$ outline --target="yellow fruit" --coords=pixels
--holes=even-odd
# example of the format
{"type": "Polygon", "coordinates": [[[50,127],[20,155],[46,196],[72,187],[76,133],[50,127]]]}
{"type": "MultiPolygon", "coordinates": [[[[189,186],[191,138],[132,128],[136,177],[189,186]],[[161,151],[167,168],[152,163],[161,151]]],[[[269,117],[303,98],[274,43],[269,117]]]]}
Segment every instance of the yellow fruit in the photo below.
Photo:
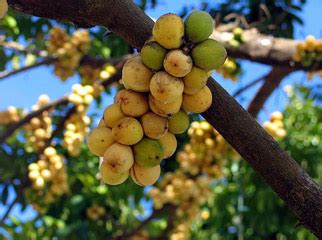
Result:
{"type": "Polygon", "coordinates": [[[122,173],[126,172],[132,167],[134,160],[133,154],[132,150],[130,146],[123,145],[118,143],[115,143],[108,147],[104,154],[104,159],[101,165],[107,165],[110,170],[115,173],[122,173]]]}
{"type": "Polygon", "coordinates": [[[153,29],[153,36],[158,43],[162,46],[168,49],[173,49],[178,48],[181,46],[183,37],[184,35],[184,23],[180,17],[174,14],[169,13],[162,16],[155,22],[153,29]]]}
{"type": "Polygon", "coordinates": [[[174,77],[163,71],[160,71],[155,74],[152,78],[150,84],[150,90],[155,99],[163,103],[169,103],[173,102],[177,99],[182,95],[184,87],[184,85],[181,79],[174,77]]]}
{"type": "Polygon", "coordinates": [[[36,190],[42,190],[45,186],[45,182],[43,178],[39,176],[38,178],[37,176],[37,178],[33,185],[36,190]]]}
{"type": "Polygon", "coordinates": [[[207,71],[209,71],[219,67],[225,62],[227,55],[227,53],[223,45],[219,42],[215,40],[211,39],[208,39],[200,43],[192,49],[192,58],[195,65],[207,71]]]}
{"type": "Polygon", "coordinates": [[[189,94],[195,94],[199,91],[206,85],[208,77],[208,73],[204,70],[200,68],[193,66],[190,72],[183,78],[184,86],[184,93],[189,94]]]}
{"type": "Polygon", "coordinates": [[[115,122],[124,117],[126,117],[125,116],[121,110],[121,108],[119,104],[115,103],[109,106],[105,109],[103,118],[106,126],[110,127],[112,128],[115,122]]]}
{"type": "Polygon", "coordinates": [[[40,174],[41,174],[41,175],[45,181],[49,181],[50,180],[52,176],[51,172],[47,169],[43,169],[45,170],[42,170],[40,174]]]}
{"type": "Polygon", "coordinates": [[[149,68],[145,66],[141,60],[141,56],[136,56],[126,61],[123,68],[122,73],[122,81],[126,89],[129,89],[140,92],[147,92],[149,91],[149,87],[151,76],[152,78],[153,73],[149,68]]]}
{"type": "Polygon", "coordinates": [[[124,117],[117,121],[114,125],[112,129],[112,133],[114,137],[115,140],[120,143],[126,145],[132,145],[138,143],[143,137],[143,130],[141,125],[139,121],[134,118],[130,117],[124,117]]]}
{"type": "Polygon", "coordinates": [[[29,172],[28,175],[29,179],[33,181],[37,179],[40,175],[39,171],[35,170],[33,170],[29,172]]]}
{"type": "Polygon", "coordinates": [[[44,153],[47,157],[51,157],[57,154],[57,150],[56,152],[55,148],[51,147],[47,147],[44,151],[44,153]]]}
{"type": "Polygon", "coordinates": [[[212,33],[214,29],[214,22],[212,18],[207,12],[201,11],[195,11],[190,14],[187,18],[185,22],[185,29],[188,39],[195,43],[203,41],[207,39],[212,33]]]}
{"type": "Polygon", "coordinates": [[[160,116],[154,113],[150,112],[148,112],[141,117],[140,121],[144,131],[144,134],[148,137],[154,139],[158,139],[164,135],[168,130],[168,119],[160,116]]]}
{"type": "Polygon", "coordinates": [[[131,90],[122,90],[117,96],[117,100],[120,104],[121,109],[124,114],[128,116],[134,117],[138,117],[141,116],[149,110],[148,98],[145,94],[136,92],[131,90]]]}
{"type": "Polygon", "coordinates": [[[186,54],[181,50],[173,50],[169,52],[168,52],[164,59],[164,67],[167,73],[171,74],[172,76],[179,77],[183,77],[188,74],[191,70],[193,64],[192,61],[191,57],[187,54],[186,54]]]}
{"type": "Polygon", "coordinates": [[[118,185],[126,181],[129,175],[129,171],[126,171],[122,173],[116,173],[111,170],[108,165],[103,162],[103,163],[100,167],[100,174],[102,179],[106,184],[113,185],[118,185]]]}
{"type": "Polygon", "coordinates": [[[147,186],[152,185],[159,179],[161,171],[161,169],[160,165],[157,165],[153,167],[149,168],[140,167],[139,165],[135,164],[134,164],[130,171],[133,181],[140,186],[147,186]]]}
{"type": "Polygon", "coordinates": [[[94,154],[98,156],[103,156],[103,155],[107,148],[115,142],[113,136],[111,129],[106,127],[97,127],[92,130],[88,137],[88,141],[87,145],[88,145],[90,151],[94,154]]]}
{"type": "Polygon", "coordinates": [[[151,42],[144,43],[146,44],[142,47],[140,55],[141,55],[142,62],[148,67],[154,70],[160,70],[163,66],[163,61],[167,52],[167,50],[159,45],[158,43],[154,41],[149,41],[151,42]]]}
{"type": "Polygon", "coordinates": [[[171,157],[175,152],[177,148],[177,141],[175,135],[169,132],[168,132],[160,138],[159,141],[163,147],[164,149],[164,159],[171,157]]]}
{"type": "Polygon", "coordinates": [[[159,141],[144,137],[140,142],[133,146],[133,152],[135,161],[139,166],[144,167],[153,167],[157,165],[161,162],[164,157],[164,151],[163,147],[159,141]]]}
{"type": "Polygon", "coordinates": [[[100,119],[100,120],[98,124],[98,127],[107,127],[107,126],[104,121],[104,118],[100,119]]]}
{"type": "Polygon", "coordinates": [[[189,125],[189,117],[186,112],[185,112],[181,110],[177,113],[173,115],[172,116],[169,120],[169,131],[174,134],[181,134],[185,132],[188,129],[189,125]]]}
{"type": "Polygon", "coordinates": [[[170,103],[163,103],[157,100],[150,94],[149,97],[149,104],[150,108],[152,111],[160,116],[165,117],[167,117],[172,114],[179,112],[182,102],[182,95],[181,95],[174,101],[170,103]]]}
{"type": "Polygon", "coordinates": [[[200,113],[204,112],[211,106],[212,102],[212,94],[210,90],[206,85],[205,87],[200,90],[200,91],[193,95],[184,94],[183,96],[183,100],[182,107],[185,111],[189,112],[200,113]]]}
{"type": "Polygon", "coordinates": [[[8,9],[8,5],[7,0],[0,0],[0,19],[2,19],[7,13],[8,9]]]}
{"type": "Polygon", "coordinates": [[[282,120],[283,118],[283,114],[281,112],[277,111],[276,111],[272,113],[271,116],[271,121],[282,120]]]}

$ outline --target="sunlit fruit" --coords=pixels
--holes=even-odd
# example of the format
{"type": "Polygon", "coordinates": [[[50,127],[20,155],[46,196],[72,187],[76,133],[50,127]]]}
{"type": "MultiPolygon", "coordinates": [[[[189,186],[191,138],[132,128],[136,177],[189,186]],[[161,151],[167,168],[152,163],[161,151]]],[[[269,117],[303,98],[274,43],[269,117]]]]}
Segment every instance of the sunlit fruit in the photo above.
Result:
{"type": "Polygon", "coordinates": [[[120,105],[122,111],[125,115],[133,117],[138,117],[142,115],[148,111],[149,109],[148,98],[145,94],[133,91],[134,90],[122,90],[122,91],[118,93],[117,98],[116,98],[120,105]]]}
{"type": "Polygon", "coordinates": [[[163,117],[167,117],[178,112],[180,109],[182,102],[182,100],[183,98],[181,94],[177,99],[170,103],[164,103],[157,100],[150,94],[149,97],[149,105],[151,110],[155,113],[163,117]]]}
{"type": "Polygon", "coordinates": [[[106,108],[104,111],[104,117],[103,117],[105,125],[111,128],[112,128],[115,122],[120,119],[126,116],[124,114],[121,110],[120,104],[115,103],[107,107],[106,108]]]}
{"type": "Polygon", "coordinates": [[[125,117],[120,119],[114,124],[114,125],[112,129],[112,133],[115,140],[119,143],[126,145],[132,145],[137,143],[142,139],[143,135],[143,130],[141,125],[139,121],[134,118],[130,117],[125,117]]]}
{"type": "Polygon", "coordinates": [[[120,173],[116,173],[112,171],[108,164],[105,164],[104,161],[100,167],[100,174],[102,179],[106,184],[113,185],[118,185],[126,181],[129,176],[129,171],[127,171],[120,173]]]}
{"type": "Polygon", "coordinates": [[[97,127],[92,130],[88,137],[88,144],[87,142],[90,151],[94,154],[98,156],[103,156],[103,155],[106,150],[111,144],[115,142],[113,136],[111,129],[106,127],[97,127]]]}
{"type": "Polygon", "coordinates": [[[183,100],[182,107],[185,111],[189,112],[200,113],[204,112],[211,106],[212,102],[212,94],[210,90],[206,85],[205,87],[195,94],[191,95],[185,94],[183,96],[183,100]]]}
{"type": "Polygon", "coordinates": [[[168,52],[164,59],[164,65],[165,71],[173,76],[178,77],[183,77],[188,74],[191,70],[193,64],[192,61],[191,57],[187,54],[186,54],[181,50],[173,50],[169,52],[168,52]]]}
{"type": "Polygon", "coordinates": [[[123,173],[127,171],[132,167],[134,160],[134,158],[132,150],[130,146],[123,145],[118,143],[115,143],[108,147],[104,154],[104,159],[102,165],[107,165],[110,170],[115,173],[123,173]]]}
{"type": "Polygon", "coordinates": [[[130,172],[132,178],[134,182],[140,186],[146,186],[153,185],[159,179],[161,171],[161,169],[160,165],[157,165],[153,167],[148,168],[142,167],[136,164],[134,164],[130,172]]]}

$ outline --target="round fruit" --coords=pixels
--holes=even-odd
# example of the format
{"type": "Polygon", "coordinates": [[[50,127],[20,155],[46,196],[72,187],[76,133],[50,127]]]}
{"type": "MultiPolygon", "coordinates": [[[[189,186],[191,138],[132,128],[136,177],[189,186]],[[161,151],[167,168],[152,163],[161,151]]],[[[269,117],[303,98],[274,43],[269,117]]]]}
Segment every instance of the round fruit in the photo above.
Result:
{"type": "Polygon", "coordinates": [[[223,45],[219,42],[212,39],[208,39],[200,43],[192,49],[192,58],[195,65],[207,71],[215,69],[219,67],[224,63],[227,56],[227,53],[223,45]]]}
{"type": "Polygon", "coordinates": [[[181,50],[172,50],[165,56],[163,65],[167,73],[171,74],[173,76],[178,77],[182,77],[188,74],[191,70],[193,64],[190,56],[186,54],[181,50]]]}
{"type": "Polygon", "coordinates": [[[117,94],[116,99],[119,101],[120,105],[122,111],[125,115],[133,117],[137,117],[141,116],[149,110],[148,98],[145,94],[136,92],[131,90],[123,90],[117,94]]]}
{"type": "Polygon", "coordinates": [[[134,160],[133,154],[132,150],[130,146],[126,146],[118,143],[115,143],[108,147],[104,154],[104,159],[102,164],[100,165],[108,165],[108,167],[112,172],[117,173],[123,173],[127,171],[132,167],[134,160]]]}
{"type": "Polygon", "coordinates": [[[116,173],[112,171],[111,170],[108,165],[104,161],[100,167],[100,174],[102,179],[106,184],[113,185],[118,185],[126,181],[129,175],[129,171],[128,171],[121,173],[116,173]]]}
{"type": "Polygon", "coordinates": [[[169,120],[169,131],[174,134],[181,134],[185,132],[188,129],[189,125],[189,117],[186,112],[181,110],[177,113],[173,115],[172,116],[169,120]]]}
{"type": "Polygon", "coordinates": [[[155,74],[152,78],[150,84],[150,90],[152,95],[159,101],[163,103],[169,103],[173,102],[177,99],[182,95],[184,87],[184,85],[181,79],[174,77],[163,71],[160,71],[155,74]]]}
{"type": "Polygon", "coordinates": [[[182,39],[184,35],[184,23],[180,17],[174,14],[169,13],[162,16],[155,22],[153,29],[153,36],[158,43],[165,48],[169,49],[173,49],[178,48],[180,47],[182,43],[182,39]]]}
{"type": "Polygon", "coordinates": [[[106,126],[111,127],[113,127],[114,123],[125,116],[121,110],[120,105],[116,103],[114,103],[106,108],[104,112],[104,116],[103,118],[106,126]]]}
{"type": "Polygon", "coordinates": [[[212,18],[207,12],[201,11],[195,11],[190,14],[187,18],[185,22],[185,27],[186,34],[191,41],[195,43],[201,42],[207,39],[212,33],[214,29],[214,22],[212,18]]]}
{"type": "Polygon", "coordinates": [[[150,80],[153,74],[153,73],[149,68],[145,66],[141,60],[141,56],[135,56],[135,57],[128,59],[124,65],[122,72],[122,83],[124,84],[125,88],[134,90],[140,92],[148,92],[149,90],[149,86],[150,80]]]}
{"type": "Polygon", "coordinates": [[[94,154],[98,156],[103,156],[104,153],[109,146],[115,142],[113,137],[111,129],[106,127],[97,127],[92,130],[88,137],[88,147],[90,151],[94,154]]]}
{"type": "Polygon", "coordinates": [[[167,52],[167,50],[159,45],[158,43],[154,41],[150,41],[143,46],[141,50],[141,59],[144,64],[148,67],[154,70],[160,70],[163,66],[163,61],[167,52]]]}
{"type": "Polygon", "coordinates": [[[162,136],[159,140],[162,145],[164,149],[164,157],[165,159],[171,157],[175,152],[177,148],[177,141],[175,135],[169,132],[166,133],[166,134],[162,136]]]}
{"type": "Polygon", "coordinates": [[[149,104],[150,108],[152,111],[160,116],[164,117],[168,117],[169,115],[177,113],[180,109],[182,102],[182,95],[180,95],[175,101],[166,104],[161,102],[157,100],[150,94],[149,97],[149,104]]]}
{"type": "Polygon", "coordinates": [[[197,67],[193,66],[190,72],[183,78],[184,86],[184,93],[189,94],[195,94],[199,91],[206,85],[208,77],[208,73],[202,69],[197,67]]]}
{"type": "Polygon", "coordinates": [[[283,114],[281,112],[277,111],[273,112],[271,115],[271,119],[272,121],[281,120],[283,119],[283,114]]]}
{"type": "Polygon", "coordinates": [[[146,186],[153,185],[159,179],[161,171],[161,169],[160,165],[155,166],[150,168],[147,168],[141,167],[136,164],[134,164],[130,172],[132,178],[135,183],[140,186],[146,186]]]}
{"type": "Polygon", "coordinates": [[[126,145],[132,145],[138,143],[143,137],[143,130],[141,125],[139,121],[134,118],[130,117],[124,117],[117,121],[114,125],[112,129],[112,133],[115,140],[120,143],[126,145]]]}
{"type": "Polygon", "coordinates": [[[183,95],[183,99],[182,108],[186,111],[188,112],[201,113],[205,111],[211,106],[212,100],[212,94],[210,90],[206,85],[205,87],[195,94],[191,95],[185,94],[183,95]]]}
{"type": "Polygon", "coordinates": [[[101,119],[100,120],[98,124],[98,127],[106,127],[107,125],[105,123],[103,118],[101,119]]]}
{"type": "Polygon", "coordinates": [[[145,135],[150,138],[154,139],[158,139],[164,135],[168,130],[168,119],[160,116],[154,113],[150,112],[148,112],[141,117],[141,122],[145,135]]]}
{"type": "Polygon", "coordinates": [[[158,140],[151,139],[144,137],[140,142],[133,146],[133,151],[134,155],[135,163],[142,167],[153,167],[157,165],[161,162],[164,157],[164,150],[161,144],[158,140]]]}

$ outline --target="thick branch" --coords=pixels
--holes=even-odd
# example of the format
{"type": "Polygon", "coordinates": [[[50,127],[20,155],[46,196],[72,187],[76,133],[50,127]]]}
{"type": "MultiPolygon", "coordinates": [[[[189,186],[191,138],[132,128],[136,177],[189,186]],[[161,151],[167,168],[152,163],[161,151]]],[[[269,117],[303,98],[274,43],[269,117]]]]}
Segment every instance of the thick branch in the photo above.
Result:
{"type": "Polygon", "coordinates": [[[256,117],[273,91],[277,88],[283,79],[292,72],[292,69],[283,67],[273,67],[269,74],[266,76],[264,84],[261,87],[258,91],[253,99],[250,103],[248,108],[248,112],[254,117],[256,117]]]}

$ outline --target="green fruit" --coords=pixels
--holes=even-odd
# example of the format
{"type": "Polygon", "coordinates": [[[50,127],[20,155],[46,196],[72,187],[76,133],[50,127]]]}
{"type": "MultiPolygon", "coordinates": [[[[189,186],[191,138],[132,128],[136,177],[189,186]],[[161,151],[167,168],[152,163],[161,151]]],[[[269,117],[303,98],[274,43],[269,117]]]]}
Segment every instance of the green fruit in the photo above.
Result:
{"type": "Polygon", "coordinates": [[[195,43],[201,42],[205,40],[212,34],[214,27],[214,22],[212,18],[207,12],[201,11],[195,11],[190,14],[187,18],[185,22],[186,29],[185,27],[186,34],[191,41],[195,43]]]}
{"type": "Polygon", "coordinates": [[[148,138],[145,137],[138,143],[133,146],[133,150],[135,162],[140,166],[143,167],[153,167],[157,165],[161,162],[164,157],[164,150],[161,143],[157,140],[152,139],[148,138]]]}
{"type": "Polygon", "coordinates": [[[195,47],[192,50],[192,58],[195,65],[207,71],[215,69],[219,67],[225,62],[227,55],[227,53],[223,45],[219,42],[212,39],[208,39],[200,43],[195,47]]]}
{"type": "Polygon", "coordinates": [[[233,32],[234,36],[235,39],[239,41],[240,41],[242,36],[243,30],[242,28],[238,27],[236,28],[234,28],[232,32],[233,32]]]}
{"type": "Polygon", "coordinates": [[[144,64],[151,69],[156,70],[160,70],[163,66],[163,61],[167,52],[167,50],[159,45],[157,42],[153,41],[147,43],[142,47],[141,52],[141,59],[144,64]]]}
{"type": "Polygon", "coordinates": [[[184,93],[189,94],[194,94],[201,90],[201,89],[206,85],[208,77],[208,73],[202,69],[194,66],[188,75],[187,75],[183,78],[184,84],[184,93]]]}
{"type": "Polygon", "coordinates": [[[173,133],[174,134],[181,134],[183,133],[188,129],[189,125],[189,117],[185,111],[181,110],[181,111],[173,115],[172,116],[169,120],[169,132],[173,133]]]}
{"type": "Polygon", "coordinates": [[[230,39],[228,43],[229,45],[229,46],[235,49],[239,48],[240,46],[239,40],[238,42],[236,39],[231,39],[231,41],[230,39]]]}

